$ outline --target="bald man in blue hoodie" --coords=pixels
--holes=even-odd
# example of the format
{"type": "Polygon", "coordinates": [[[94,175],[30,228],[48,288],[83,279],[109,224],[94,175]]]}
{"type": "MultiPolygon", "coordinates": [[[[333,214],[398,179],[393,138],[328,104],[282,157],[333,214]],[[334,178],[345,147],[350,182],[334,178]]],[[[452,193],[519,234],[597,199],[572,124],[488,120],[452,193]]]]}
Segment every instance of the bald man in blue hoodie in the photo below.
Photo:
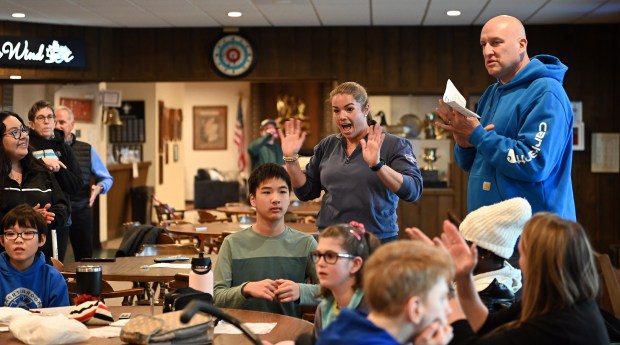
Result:
{"type": "Polygon", "coordinates": [[[514,17],[504,15],[493,18],[486,23],[481,31],[480,42],[487,72],[498,81],[488,87],[480,99],[477,110],[481,118],[467,117],[449,109],[441,100],[436,110],[445,123],[436,125],[452,133],[457,144],[454,151],[455,160],[460,167],[469,173],[468,188],[468,212],[515,197],[523,197],[532,205],[532,214],[541,211],[553,212],[566,219],[575,220],[576,216],[571,176],[573,132],[573,114],[571,104],[562,85],[564,76],[568,68],[557,58],[549,55],[540,55],[529,58],[527,52],[527,40],[523,24],[514,17]]]}

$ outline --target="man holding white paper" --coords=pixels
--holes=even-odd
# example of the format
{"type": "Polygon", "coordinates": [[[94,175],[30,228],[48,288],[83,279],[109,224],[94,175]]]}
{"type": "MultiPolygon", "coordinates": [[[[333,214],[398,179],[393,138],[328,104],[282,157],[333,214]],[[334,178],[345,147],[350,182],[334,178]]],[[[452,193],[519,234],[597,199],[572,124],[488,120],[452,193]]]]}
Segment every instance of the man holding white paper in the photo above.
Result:
{"type": "Polygon", "coordinates": [[[553,212],[567,219],[576,220],[571,175],[572,161],[573,115],[571,105],[562,84],[567,67],[555,57],[546,54],[528,58],[525,30],[521,22],[516,18],[504,15],[493,18],[486,23],[481,31],[480,42],[487,72],[498,80],[490,86],[481,97],[477,111],[481,118],[455,111],[458,107],[449,108],[441,99],[436,110],[445,123],[436,122],[436,125],[452,133],[457,144],[454,151],[456,163],[469,173],[468,188],[468,212],[515,197],[522,197],[528,200],[532,207],[532,213],[543,211],[553,212]]]}

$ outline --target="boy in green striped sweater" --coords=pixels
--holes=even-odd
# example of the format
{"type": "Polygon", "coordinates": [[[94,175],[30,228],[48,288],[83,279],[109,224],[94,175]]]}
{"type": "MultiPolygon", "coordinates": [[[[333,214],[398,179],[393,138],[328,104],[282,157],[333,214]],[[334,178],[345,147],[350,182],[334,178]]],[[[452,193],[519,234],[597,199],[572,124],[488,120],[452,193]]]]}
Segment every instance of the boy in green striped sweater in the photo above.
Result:
{"type": "Polygon", "coordinates": [[[218,307],[235,308],[276,313],[297,317],[301,316],[300,305],[318,305],[316,297],[320,289],[314,265],[308,254],[316,249],[317,243],[313,236],[299,232],[285,225],[284,216],[289,206],[291,185],[290,177],[283,167],[272,163],[267,163],[254,170],[248,180],[250,202],[256,209],[257,222],[252,226],[226,237],[219,251],[217,262],[214,272],[214,291],[215,303],[218,307]]]}

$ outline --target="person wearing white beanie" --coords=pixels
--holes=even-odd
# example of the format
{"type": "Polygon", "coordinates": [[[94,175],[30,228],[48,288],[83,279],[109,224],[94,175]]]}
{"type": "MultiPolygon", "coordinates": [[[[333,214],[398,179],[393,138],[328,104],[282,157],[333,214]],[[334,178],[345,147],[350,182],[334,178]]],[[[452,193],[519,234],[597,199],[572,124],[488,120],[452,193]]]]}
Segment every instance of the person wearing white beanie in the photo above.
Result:
{"type": "Polygon", "coordinates": [[[498,310],[510,305],[514,302],[514,294],[521,289],[521,271],[510,265],[507,260],[513,255],[514,249],[525,224],[532,217],[532,211],[529,202],[523,198],[514,198],[491,205],[482,207],[468,214],[459,227],[461,235],[467,242],[475,243],[478,248],[478,263],[473,273],[475,286],[481,298],[490,311],[498,310]]]}

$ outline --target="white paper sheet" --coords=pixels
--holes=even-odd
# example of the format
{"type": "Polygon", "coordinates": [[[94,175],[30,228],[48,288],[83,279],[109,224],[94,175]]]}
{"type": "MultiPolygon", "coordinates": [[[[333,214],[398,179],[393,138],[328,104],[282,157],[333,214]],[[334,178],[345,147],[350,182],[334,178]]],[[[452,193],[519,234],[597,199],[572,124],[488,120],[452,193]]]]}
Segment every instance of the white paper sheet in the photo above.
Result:
{"type": "Polygon", "coordinates": [[[450,106],[456,111],[465,116],[480,118],[479,115],[466,108],[466,101],[465,99],[451,81],[452,80],[448,79],[445,91],[443,97],[443,102],[450,106]]]}
{"type": "Polygon", "coordinates": [[[167,268],[186,269],[191,269],[191,263],[154,263],[156,264],[149,265],[149,267],[156,268],[167,268]]]}
{"type": "Polygon", "coordinates": [[[111,338],[120,337],[120,332],[121,334],[122,327],[106,326],[105,327],[91,328],[89,330],[91,337],[102,338],[111,338]]]}
{"type": "MultiPolygon", "coordinates": [[[[242,323],[247,327],[255,334],[265,334],[270,333],[277,324],[278,323],[242,323]]],[[[220,321],[215,328],[214,331],[215,334],[241,334],[242,332],[237,328],[231,324],[224,321],[220,321]]]]}

